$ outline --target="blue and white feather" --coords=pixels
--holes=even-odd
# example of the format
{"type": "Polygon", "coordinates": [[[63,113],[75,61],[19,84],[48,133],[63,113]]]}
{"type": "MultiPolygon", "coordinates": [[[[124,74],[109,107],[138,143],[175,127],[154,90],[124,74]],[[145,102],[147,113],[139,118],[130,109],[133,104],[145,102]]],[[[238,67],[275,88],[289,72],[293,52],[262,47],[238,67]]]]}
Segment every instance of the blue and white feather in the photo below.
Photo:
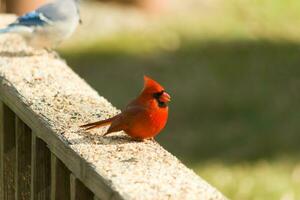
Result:
{"type": "Polygon", "coordinates": [[[78,25],[80,21],[78,0],[56,0],[51,3],[46,4],[42,6],[36,10],[19,17],[16,21],[10,24],[4,29],[0,29],[0,33],[16,33],[21,35],[31,45],[35,47],[42,48],[51,48],[55,47],[60,43],[72,35],[78,25]]]}

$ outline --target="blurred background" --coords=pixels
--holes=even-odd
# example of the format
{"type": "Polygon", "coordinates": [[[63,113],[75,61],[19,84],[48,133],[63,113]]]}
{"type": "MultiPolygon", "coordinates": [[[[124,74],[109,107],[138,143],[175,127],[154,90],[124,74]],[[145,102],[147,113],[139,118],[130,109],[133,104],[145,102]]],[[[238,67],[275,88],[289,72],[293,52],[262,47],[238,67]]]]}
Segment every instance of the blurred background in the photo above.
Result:
{"type": "MultiPolygon", "coordinates": [[[[81,11],[83,22],[73,37],[63,44],[59,51],[61,55],[75,71],[118,108],[122,108],[130,100],[138,94],[142,87],[142,78],[144,74],[149,75],[164,85],[172,96],[170,107],[170,119],[166,128],[157,139],[162,145],[231,199],[244,200],[293,200],[300,199],[300,31],[300,0],[294,0],[125,0],[116,0],[94,1],[82,0],[81,11]]],[[[43,2],[40,0],[1,0],[1,10],[20,14],[43,2]]]]}

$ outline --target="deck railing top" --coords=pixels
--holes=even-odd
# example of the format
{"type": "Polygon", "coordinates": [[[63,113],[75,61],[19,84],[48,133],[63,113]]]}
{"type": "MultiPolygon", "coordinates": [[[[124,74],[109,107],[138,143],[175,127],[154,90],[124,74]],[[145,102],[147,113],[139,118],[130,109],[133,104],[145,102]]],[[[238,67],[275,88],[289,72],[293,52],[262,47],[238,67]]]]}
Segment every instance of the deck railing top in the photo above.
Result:
{"type": "MultiPolygon", "coordinates": [[[[101,136],[104,130],[100,129],[87,133],[77,127],[84,123],[107,118],[119,112],[116,108],[111,105],[106,99],[100,96],[83,80],[68,67],[64,61],[43,50],[34,50],[27,46],[18,35],[0,35],[0,98],[5,103],[41,138],[46,142],[48,147],[82,183],[101,199],[186,199],[225,199],[223,195],[182,164],[178,159],[165,150],[157,143],[152,141],[140,142],[133,141],[123,133],[115,133],[106,137],[101,136]]],[[[10,21],[15,17],[0,15],[0,27],[10,21]]]]}

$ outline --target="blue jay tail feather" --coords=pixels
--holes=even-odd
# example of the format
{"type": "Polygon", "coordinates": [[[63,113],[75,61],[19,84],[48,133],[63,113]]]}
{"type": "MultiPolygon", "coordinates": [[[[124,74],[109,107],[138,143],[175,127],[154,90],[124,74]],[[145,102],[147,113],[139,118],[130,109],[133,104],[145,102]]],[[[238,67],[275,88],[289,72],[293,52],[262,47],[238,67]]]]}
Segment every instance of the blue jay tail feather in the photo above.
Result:
{"type": "Polygon", "coordinates": [[[31,33],[32,31],[33,30],[27,27],[21,26],[11,26],[9,25],[8,27],[1,29],[0,30],[0,34],[11,33],[18,33],[22,34],[31,33]]]}
{"type": "Polygon", "coordinates": [[[8,33],[10,28],[8,27],[6,28],[0,29],[0,34],[3,34],[8,33]]]}

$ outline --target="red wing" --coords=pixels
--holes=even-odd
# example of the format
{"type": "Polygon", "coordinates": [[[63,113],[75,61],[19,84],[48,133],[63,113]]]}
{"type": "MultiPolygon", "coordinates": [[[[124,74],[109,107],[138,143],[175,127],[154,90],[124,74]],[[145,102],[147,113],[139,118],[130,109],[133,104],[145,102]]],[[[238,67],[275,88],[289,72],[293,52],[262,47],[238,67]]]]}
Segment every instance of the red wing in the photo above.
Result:
{"type": "Polygon", "coordinates": [[[108,132],[114,132],[123,130],[126,131],[136,123],[144,119],[145,119],[146,115],[145,114],[147,110],[143,107],[134,105],[136,106],[128,106],[116,120],[114,120],[109,129],[108,132]]]}

